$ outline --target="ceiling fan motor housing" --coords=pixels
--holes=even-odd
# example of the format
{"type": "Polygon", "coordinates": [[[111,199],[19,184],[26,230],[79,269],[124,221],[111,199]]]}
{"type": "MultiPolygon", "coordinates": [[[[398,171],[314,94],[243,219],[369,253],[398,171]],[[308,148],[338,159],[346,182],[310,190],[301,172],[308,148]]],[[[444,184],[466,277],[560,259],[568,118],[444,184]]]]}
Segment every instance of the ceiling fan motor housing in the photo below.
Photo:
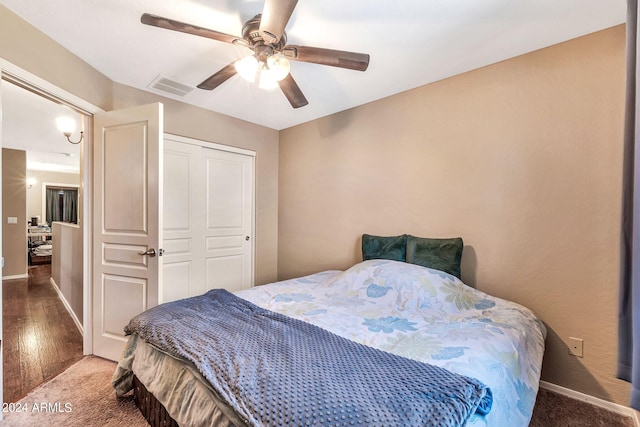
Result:
{"type": "MultiPolygon", "coordinates": [[[[272,52],[280,52],[286,44],[287,39],[286,32],[283,31],[282,35],[276,43],[267,43],[264,39],[259,30],[262,14],[258,14],[243,24],[242,33],[242,37],[248,43],[249,47],[259,54],[260,46],[266,46],[270,47],[272,52]]],[[[265,49],[260,49],[264,52],[265,49]]]]}

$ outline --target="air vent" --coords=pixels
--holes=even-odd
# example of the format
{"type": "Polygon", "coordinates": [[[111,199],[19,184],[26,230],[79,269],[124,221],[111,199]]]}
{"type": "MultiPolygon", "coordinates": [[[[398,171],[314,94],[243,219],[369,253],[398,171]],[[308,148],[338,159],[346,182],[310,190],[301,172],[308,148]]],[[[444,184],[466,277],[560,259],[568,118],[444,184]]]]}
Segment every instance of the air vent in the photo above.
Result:
{"type": "Polygon", "coordinates": [[[190,86],[182,84],[167,78],[160,75],[149,84],[148,87],[155,90],[168,93],[182,97],[190,92],[195,88],[190,86]]]}

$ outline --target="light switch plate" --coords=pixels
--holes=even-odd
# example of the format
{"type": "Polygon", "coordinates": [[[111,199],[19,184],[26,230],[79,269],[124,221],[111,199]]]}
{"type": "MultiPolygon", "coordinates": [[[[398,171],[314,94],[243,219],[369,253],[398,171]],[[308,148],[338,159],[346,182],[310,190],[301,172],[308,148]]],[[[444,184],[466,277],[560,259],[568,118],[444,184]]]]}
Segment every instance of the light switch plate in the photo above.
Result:
{"type": "Polygon", "coordinates": [[[10,224],[17,224],[18,222],[18,218],[16,217],[7,217],[7,223],[10,224]]]}

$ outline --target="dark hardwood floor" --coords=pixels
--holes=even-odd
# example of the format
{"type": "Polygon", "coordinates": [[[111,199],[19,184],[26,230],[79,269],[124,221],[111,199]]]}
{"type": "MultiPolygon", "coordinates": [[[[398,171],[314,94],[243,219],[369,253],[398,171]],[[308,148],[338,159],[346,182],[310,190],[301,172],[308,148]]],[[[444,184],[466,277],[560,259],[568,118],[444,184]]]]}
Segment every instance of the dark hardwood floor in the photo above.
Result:
{"type": "Polygon", "coordinates": [[[29,267],[29,279],[3,280],[3,357],[4,361],[3,372],[4,402],[15,402],[40,384],[52,378],[82,358],[82,337],[71,317],[60,300],[49,279],[51,271],[50,264],[29,267]]]}

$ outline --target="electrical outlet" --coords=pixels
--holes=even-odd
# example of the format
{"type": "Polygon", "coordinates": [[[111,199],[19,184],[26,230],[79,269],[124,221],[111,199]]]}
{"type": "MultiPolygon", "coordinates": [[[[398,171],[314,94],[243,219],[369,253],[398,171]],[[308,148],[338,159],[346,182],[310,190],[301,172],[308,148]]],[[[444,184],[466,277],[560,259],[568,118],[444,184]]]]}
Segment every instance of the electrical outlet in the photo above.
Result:
{"type": "Polygon", "coordinates": [[[569,337],[569,354],[572,355],[579,357],[583,357],[584,345],[584,340],[580,338],[569,337]]]}

